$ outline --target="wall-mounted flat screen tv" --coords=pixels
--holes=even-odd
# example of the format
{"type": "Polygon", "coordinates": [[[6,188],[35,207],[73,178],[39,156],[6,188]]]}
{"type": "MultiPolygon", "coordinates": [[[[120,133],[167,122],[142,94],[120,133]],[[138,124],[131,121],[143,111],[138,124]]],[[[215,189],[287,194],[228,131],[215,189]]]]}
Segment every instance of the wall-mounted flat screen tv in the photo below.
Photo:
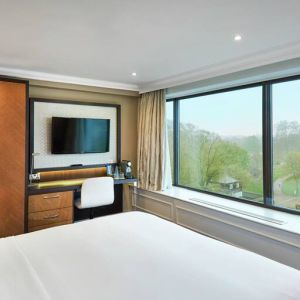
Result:
{"type": "Polygon", "coordinates": [[[52,117],[52,141],[51,150],[52,154],[73,154],[96,153],[102,153],[109,152],[110,123],[110,119],[98,119],[76,118],[72,118],[52,117]]]}

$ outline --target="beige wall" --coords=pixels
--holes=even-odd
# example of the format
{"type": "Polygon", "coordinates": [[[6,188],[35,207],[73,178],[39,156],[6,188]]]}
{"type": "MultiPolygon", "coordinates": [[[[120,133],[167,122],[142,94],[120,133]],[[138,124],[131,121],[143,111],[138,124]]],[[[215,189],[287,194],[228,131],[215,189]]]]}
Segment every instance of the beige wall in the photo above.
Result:
{"type": "MultiPolygon", "coordinates": [[[[32,80],[30,80],[29,95],[31,97],[50,99],[78,101],[117,104],[121,105],[121,159],[131,160],[133,164],[135,175],[136,173],[137,151],[137,114],[138,94],[137,92],[116,90],[112,89],[92,87],[77,85],[56,83],[32,80]]],[[[128,190],[126,187],[123,194],[125,194],[124,201],[124,209],[129,210],[129,197],[128,190]]]]}

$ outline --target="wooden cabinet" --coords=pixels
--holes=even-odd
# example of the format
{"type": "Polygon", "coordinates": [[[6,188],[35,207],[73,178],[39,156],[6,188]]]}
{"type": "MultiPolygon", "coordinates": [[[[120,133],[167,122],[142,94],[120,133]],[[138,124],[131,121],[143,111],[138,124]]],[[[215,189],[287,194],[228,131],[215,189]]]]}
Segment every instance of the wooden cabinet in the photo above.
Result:
{"type": "Polygon", "coordinates": [[[3,79],[0,78],[0,135],[1,139],[0,146],[0,237],[4,237],[24,233],[25,229],[25,206],[27,178],[27,159],[26,155],[27,147],[27,128],[28,82],[22,81],[3,79]]]}
{"type": "Polygon", "coordinates": [[[73,203],[73,194],[72,190],[67,192],[49,193],[37,195],[33,195],[29,197],[28,210],[29,213],[39,212],[42,211],[55,209],[59,209],[68,207],[72,207],[73,203]]]}
{"type": "Polygon", "coordinates": [[[29,197],[28,204],[28,226],[29,232],[65,224],[69,224],[73,222],[73,191],[69,191],[65,192],[51,193],[46,194],[32,195],[29,197]]]}

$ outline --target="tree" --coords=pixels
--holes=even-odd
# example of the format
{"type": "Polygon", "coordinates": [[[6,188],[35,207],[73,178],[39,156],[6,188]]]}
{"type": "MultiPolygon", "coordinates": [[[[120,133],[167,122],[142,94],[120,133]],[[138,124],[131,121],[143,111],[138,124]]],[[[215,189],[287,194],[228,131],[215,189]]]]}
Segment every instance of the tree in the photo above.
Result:
{"type": "Polygon", "coordinates": [[[249,179],[250,174],[247,173],[249,169],[249,163],[250,159],[247,151],[243,149],[235,143],[230,141],[224,140],[218,135],[211,132],[200,130],[193,125],[189,124],[181,124],[180,131],[180,183],[184,185],[201,188],[208,189],[208,186],[219,180],[224,176],[231,176],[244,183],[249,179]]]}
{"type": "Polygon", "coordinates": [[[277,164],[283,162],[289,152],[294,152],[300,150],[300,124],[295,121],[290,122],[288,121],[281,121],[275,125],[275,133],[273,142],[274,144],[274,159],[277,164]]]}
{"type": "Polygon", "coordinates": [[[288,174],[291,174],[292,178],[295,180],[296,186],[296,193],[298,196],[299,192],[299,184],[298,179],[300,175],[300,152],[290,152],[287,156],[285,162],[285,164],[288,174]]]}
{"type": "Polygon", "coordinates": [[[201,168],[202,178],[201,184],[205,187],[212,182],[218,181],[224,176],[230,176],[235,178],[238,180],[243,181],[249,177],[245,175],[246,170],[248,170],[249,161],[249,157],[247,152],[234,143],[223,140],[219,137],[213,134],[206,141],[203,145],[201,150],[201,168]]]}

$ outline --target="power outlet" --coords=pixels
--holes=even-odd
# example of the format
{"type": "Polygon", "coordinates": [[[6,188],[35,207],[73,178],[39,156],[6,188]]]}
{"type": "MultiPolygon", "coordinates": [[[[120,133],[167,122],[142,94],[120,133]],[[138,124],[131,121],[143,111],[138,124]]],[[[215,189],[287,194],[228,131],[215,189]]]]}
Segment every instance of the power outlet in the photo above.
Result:
{"type": "Polygon", "coordinates": [[[30,174],[29,176],[29,180],[32,180],[30,181],[35,180],[40,180],[40,173],[35,173],[37,174],[30,174]]]}

